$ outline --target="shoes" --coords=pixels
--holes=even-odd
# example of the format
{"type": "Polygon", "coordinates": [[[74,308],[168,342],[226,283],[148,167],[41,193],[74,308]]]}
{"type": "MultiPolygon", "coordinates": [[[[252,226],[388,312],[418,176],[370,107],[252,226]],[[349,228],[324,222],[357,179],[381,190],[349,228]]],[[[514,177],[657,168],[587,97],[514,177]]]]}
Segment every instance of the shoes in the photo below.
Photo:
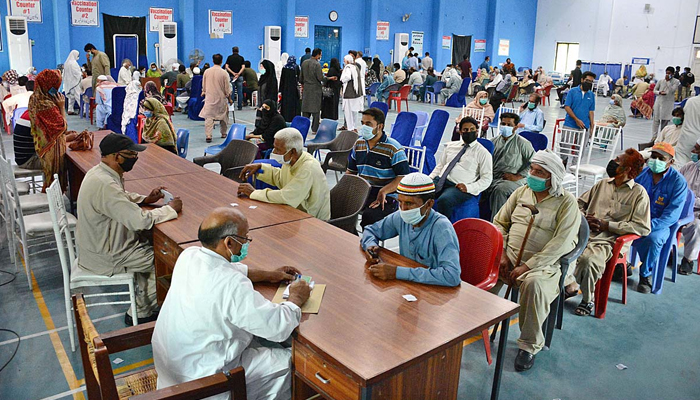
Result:
{"type": "MultiPolygon", "coordinates": [[[[613,281],[620,282],[622,282],[623,278],[623,273],[624,269],[620,266],[622,265],[617,265],[613,274],[613,281]]],[[[632,267],[631,264],[627,263],[626,268],[626,276],[629,277],[633,275],[632,267]]]]}
{"type": "Polygon", "coordinates": [[[682,275],[688,275],[692,274],[693,268],[693,262],[688,260],[684,257],[682,260],[680,265],[678,269],[678,273],[682,275]]]}
{"type": "Polygon", "coordinates": [[[524,350],[520,349],[515,359],[514,364],[515,370],[519,372],[525,371],[530,369],[534,365],[535,355],[532,354],[524,350]]]}
{"type": "Polygon", "coordinates": [[[640,275],[639,282],[637,287],[637,291],[640,293],[647,294],[651,293],[651,285],[652,287],[651,277],[641,277],[640,275]]]}
{"type": "Polygon", "coordinates": [[[206,139],[206,143],[210,143],[212,142],[212,138],[211,137],[207,137],[206,139]]]}
{"type": "MultiPolygon", "coordinates": [[[[155,312],[150,315],[150,316],[142,318],[138,318],[138,324],[142,324],[154,321],[156,321],[159,313],[155,312]]],[[[133,318],[128,313],[125,313],[124,323],[128,326],[133,326],[133,318]]]]}

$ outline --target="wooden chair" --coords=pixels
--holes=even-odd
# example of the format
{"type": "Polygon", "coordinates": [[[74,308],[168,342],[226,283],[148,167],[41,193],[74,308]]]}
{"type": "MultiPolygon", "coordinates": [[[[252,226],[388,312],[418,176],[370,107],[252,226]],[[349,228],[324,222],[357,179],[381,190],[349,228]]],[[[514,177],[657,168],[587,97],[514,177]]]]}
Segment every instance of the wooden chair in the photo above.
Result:
{"type": "Polygon", "coordinates": [[[155,322],[135,326],[100,335],[95,328],[88,314],[82,294],[72,295],[72,300],[85,376],[85,384],[89,399],[113,400],[132,399],[145,400],[168,399],[203,399],[214,395],[230,392],[232,400],[246,400],[246,389],[245,374],[242,367],[166,388],[156,390],[157,374],[154,367],[114,377],[109,355],[134,348],[150,345],[154,328],[155,322]]]}

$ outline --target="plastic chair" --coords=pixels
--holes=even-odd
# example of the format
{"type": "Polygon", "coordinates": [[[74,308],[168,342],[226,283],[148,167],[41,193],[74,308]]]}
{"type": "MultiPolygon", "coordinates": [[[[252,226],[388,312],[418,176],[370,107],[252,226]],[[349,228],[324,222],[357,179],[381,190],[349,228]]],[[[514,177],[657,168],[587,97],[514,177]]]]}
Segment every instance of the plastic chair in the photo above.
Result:
{"type": "Polygon", "coordinates": [[[338,178],[338,172],[342,173],[346,171],[350,154],[359,137],[355,132],[344,130],[339,133],[336,138],[331,141],[323,148],[330,150],[325,156],[325,158],[321,166],[325,174],[328,170],[332,170],[336,172],[336,181],[338,178]]]}
{"type": "Polygon", "coordinates": [[[519,113],[517,109],[511,107],[507,107],[503,105],[497,109],[495,113],[494,118],[488,126],[492,133],[492,137],[498,135],[493,131],[497,130],[500,124],[500,115],[507,113],[511,113],[519,115],[519,113]]]}
{"type": "Polygon", "coordinates": [[[13,132],[15,127],[15,126],[18,119],[22,117],[20,116],[29,109],[26,107],[17,107],[13,112],[12,118],[11,119],[13,132]]]}
{"type": "Polygon", "coordinates": [[[173,108],[177,105],[176,100],[177,87],[177,83],[176,81],[171,84],[167,86],[166,87],[164,91],[164,97],[169,100],[169,101],[173,108]]]}
{"type": "Polygon", "coordinates": [[[426,151],[425,147],[403,147],[404,151],[407,157],[409,166],[412,172],[420,172],[423,170],[425,161],[425,155],[426,151]]]}
{"type": "Polygon", "coordinates": [[[207,155],[194,158],[193,162],[198,165],[203,166],[209,163],[219,163],[221,167],[220,174],[223,175],[228,169],[246,165],[251,163],[255,158],[258,152],[258,147],[254,144],[245,140],[232,139],[227,146],[215,155],[207,155]]]}
{"type": "Polygon", "coordinates": [[[437,81],[436,83],[431,86],[427,87],[426,90],[425,94],[426,96],[426,100],[430,102],[430,104],[435,104],[437,101],[438,94],[439,94],[441,90],[445,87],[446,83],[443,81],[437,81]]]}
{"type": "Polygon", "coordinates": [[[514,100],[519,90],[519,84],[516,82],[512,84],[511,89],[507,98],[504,102],[504,104],[507,103],[511,103],[511,107],[515,108],[514,104],[514,100]]]}
{"type": "Polygon", "coordinates": [[[374,96],[380,84],[379,82],[375,82],[370,85],[366,92],[366,96],[367,104],[371,104],[372,102],[372,96],[374,96]]]}
{"type": "Polygon", "coordinates": [[[186,158],[188,150],[189,136],[189,130],[182,128],[177,130],[177,143],[176,143],[178,154],[182,158],[186,158]]]}
{"type": "Polygon", "coordinates": [[[572,129],[567,127],[562,127],[556,140],[555,151],[565,162],[569,171],[565,176],[562,183],[563,188],[573,193],[578,199],[579,193],[579,168],[581,161],[581,155],[583,151],[583,147],[586,136],[585,130],[572,129]]]}
{"type": "Polygon", "coordinates": [[[385,118],[388,113],[389,107],[387,103],[375,101],[371,105],[370,103],[370,108],[377,108],[381,110],[384,114],[385,116],[385,118]]]}
{"type": "Polygon", "coordinates": [[[80,97],[80,106],[79,117],[82,118],[87,118],[89,111],[89,100],[92,96],[92,88],[90,87],[85,90],[85,91],[80,97]],[[87,98],[88,102],[85,101],[87,98]]]}
{"type": "Polygon", "coordinates": [[[367,200],[370,192],[371,186],[367,181],[358,176],[345,174],[330,191],[331,214],[331,218],[328,223],[353,234],[357,234],[356,228],[359,214],[367,200]]]}
{"type": "MultiPolygon", "coordinates": [[[[593,133],[589,141],[587,155],[585,164],[581,164],[578,168],[579,177],[585,178],[580,182],[585,189],[585,181],[588,176],[592,177],[593,181],[591,186],[601,179],[607,176],[605,167],[590,163],[592,152],[594,149],[604,153],[609,153],[608,159],[605,165],[614,158],[616,150],[617,143],[620,137],[621,128],[617,128],[610,126],[595,125],[593,133]]],[[[573,170],[573,164],[568,170],[573,170]]]]}
{"type": "Polygon", "coordinates": [[[399,112],[395,122],[392,126],[392,130],[389,136],[394,139],[404,147],[408,147],[412,145],[412,139],[417,123],[418,118],[416,114],[409,112],[399,112]]]}
{"type": "MultiPolygon", "coordinates": [[[[462,219],[469,218],[480,218],[480,212],[479,208],[480,198],[480,194],[479,194],[462,203],[462,204],[454,208],[451,216],[448,216],[451,222],[454,223],[462,219]]],[[[477,138],[477,141],[493,155],[494,146],[491,141],[483,138],[477,138]]]]}
{"type": "Polygon", "coordinates": [[[472,80],[468,78],[463,80],[458,92],[451,95],[446,101],[445,106],[452,107],[461,107],[466,106],[466,95],[469,86],[472,80]]]}
{"type": "MultiPolygon", "coordinates": [[[[483,290],[489,290],[494,287],[498,280],[500,261],[503,249],[503,236],[496,226],[487,221],[473,218],[459,220],[453,224],[459,242],[460,254],[461,280],[483,290]]],[[[492,362],[488,329],[483,329],[482,334],[488,365],[492,362]]]]}
{"type": "Polygon", "coordinates": [[[535,151],[545,150],[548,145],[548,139],[546,135],[540,133],[527,131],[523,131],[523,132],[518,133],[523,137],[529,141],[532,145],[535,151]]]}
{"type": "MultiPolygon", "coordinates": [[[[596,284],[595,289],[594,300],[595,310],[594,314],[596,318],[604,319],[606,313],[609,291],[615,267],[620,264],[626,269],[627,253],[622,253],[623,247],[628,243],[640,238],[640,236],[632,234],[619,236],[613,246],[611,259],[606,263],[606,267],[602,277],[596,284]]],[[[622,281],[622,304],[627,304],[627,281],[626,276],[622,281]]]]}
{"type": "Polygon", "coordinates": [[[421,147],[426,147],[426,152],[423,173],[430,174],[436,165],[435,155],[441,142],[447,123],[450,117],[448,112],[444,110],[435,109],[432,114],[421,143],[421,147]]]}
{"type": "Polygon", "coordinates": [[[301,134],[305,143],[311,124],[311,122],[309,118],[302,116],[295,116],[292,121],[290,127],[297,129],[301,134]]]}
{"type": "Polygon", "coordinates": [[[412,135],[411,144],[414,145],[421,142],[422,138],[423,132],[427,126],[428,121],[429,117],[428,113],[423,111],[415,111],[412,113],[416,114],[417,118],[416,126],[412,135]]]}
{"type": "Polygon", "coordinates": [[[320,123],[318,130],[315,137],[307,141],[306,145],[308,152],[320,157],[317,150],[327,147],[336,137],[337,121],[329,119],[323,119],[320,123]]]}
{"type": "Polygon", "coordinates": [[[119,86],[112,89],[112,110],[111,114],[107,118],[107,129],[111,131],[121,133],[121,126],[123,110],[124,103],[126,95],[126,88],[119,86]]]}
{"type": "Polygon", "coordinates": [[[409,111],[408,102],[408,96],[411,89],[410,85],[404,85],[397,91],[389,91],[389,97],[387,103],[391,106],[392,101],[396,102],[397,106],[397,112],[401,113],[401,101],[405,101],[406,105],[406,111],[409,111]]]}
{"type": "Polygon", "coordinates": [[[565,122],[565,118],[560,118],[562,119],[556,119],[552,136],[552,145],[551,149],[554,150],[555,143],[557,132],[558,134],[560,127],[564,125],[562,124],[565,122]]]}
{"type": "Polygon", "coordinates": [[[213,155],[217,154],[221,151],[233,140],[245,140],[246,132],[246,126],[242,124],[232,124],[230,128],[226,138],[222,144],[210,146],[205,149],[204,155],[213,155]]]}

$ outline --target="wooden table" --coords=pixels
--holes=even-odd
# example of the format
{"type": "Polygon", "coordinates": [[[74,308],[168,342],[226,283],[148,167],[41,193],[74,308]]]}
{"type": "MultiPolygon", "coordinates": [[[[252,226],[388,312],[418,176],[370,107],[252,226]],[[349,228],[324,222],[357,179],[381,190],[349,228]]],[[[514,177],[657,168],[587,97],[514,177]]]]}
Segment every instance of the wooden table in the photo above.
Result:
{"type": "MultiPolygon", "coordinates": [[[[464,283],[458,289],[418,284],[402,281],[380,281],[369,274],[364,254],[359,247],[359,238],[317,219],[306,219],[251,231],[249,235],[253,240],[245,263],[252,267],[272,269],[285,265],[295,266],[318,283],[327,285],[320,311],[317,315],[304,314],[293,341],[293,358],[294,372],[293,399],[305,399],[317,392],[328,399],[456,399],[459,380],[463,341],[502,320],[506,320],[499,342],[492,395],[492,399],[497,399],[507,335],[508,318],[518,312],[518,305],[464,283]],[[419,299],[415,302],[408,302],[402,298],[406,294],[412,294],[419,299]]],[[[421,267],[418,263],[383,249],[379,254],[385,262],[411,267],[421,267]]],[[[270,300],[278,285],[256,284],[256,289],[270,300]]],[[[191,242],[181,246],[180,250],[199,243],[191,242]]],[[[172,273],[172,263],[164,272],[172,273]]]]}

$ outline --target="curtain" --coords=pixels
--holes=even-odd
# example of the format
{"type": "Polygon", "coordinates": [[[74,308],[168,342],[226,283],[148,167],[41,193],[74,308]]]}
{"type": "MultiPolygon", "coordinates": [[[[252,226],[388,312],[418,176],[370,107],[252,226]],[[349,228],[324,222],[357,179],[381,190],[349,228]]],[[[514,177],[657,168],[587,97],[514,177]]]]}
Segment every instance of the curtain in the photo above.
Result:
{"type": "Polygon", "coordinates": [[[134,34],[138,36],[138,60],[132,60],[135,66],[148,65],[146,54],[147,47],[146,40],[146,17],[121,17],[109,15],[103,13],[105,52],[108,56],[113,67],[118,67],[117,63],[121,60],[114,61],[114,50],[113,35],[118,34],[134,34]]]}
{"type": "MultiPolygon", "coordinates": [[[[452,64],[458,64],[463,61],[463,56],[465,55],[470,56],[471,44],[472,36],[467,36],[452,34],[452,64]]],[[[477,70],[473,66],[473,71],[477,70]]]]}

